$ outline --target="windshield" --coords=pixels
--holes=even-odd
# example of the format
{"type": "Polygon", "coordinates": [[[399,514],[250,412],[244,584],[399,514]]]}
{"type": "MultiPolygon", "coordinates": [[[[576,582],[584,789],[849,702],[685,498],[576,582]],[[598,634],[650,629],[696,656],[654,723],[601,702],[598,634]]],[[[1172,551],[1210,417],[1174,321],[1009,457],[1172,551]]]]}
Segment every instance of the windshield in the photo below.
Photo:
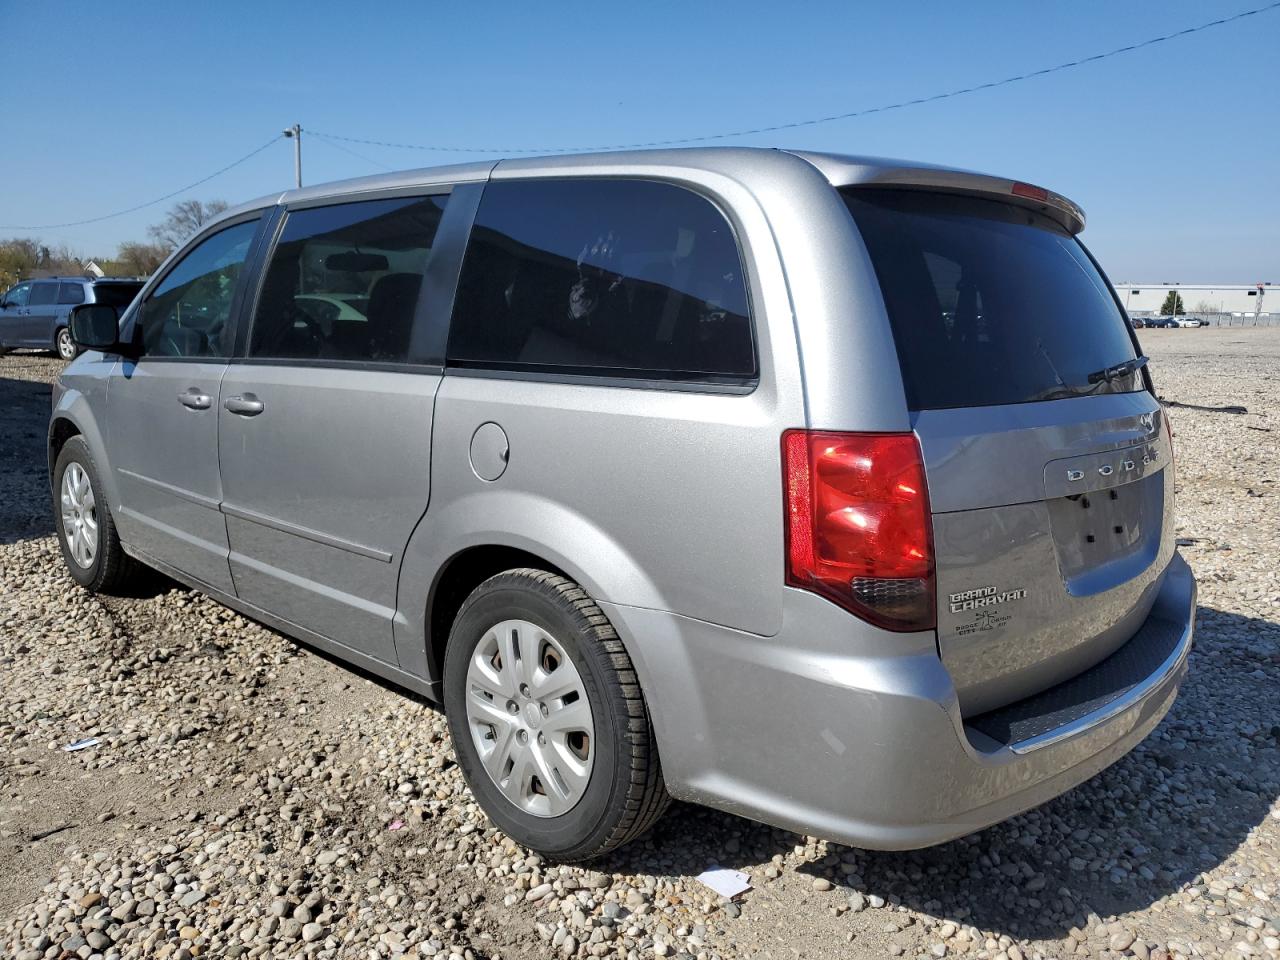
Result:
{"type": "Polygon", "coordinates": [[[121,309],[129,305],[143,285],[141,282],[118,282],[114,283],[98,283],[94,285],[94,299],[96,303],[116,307],[121,309]]]}
{"type": "Polygon", "coordinates": [[[868,249],[882,292],[900,358],[909,406],[914,410],[1010,404],[1104,393],[1133,392],[1145,388],[1138,369],[1104,380],[1097,373],[1135,359],[1134,347],[1122,314],[1102,276],[1076,239],[1055,221],[1022,207],[979,198],[905,190],[847,188],[841,191],[868,249]]]}

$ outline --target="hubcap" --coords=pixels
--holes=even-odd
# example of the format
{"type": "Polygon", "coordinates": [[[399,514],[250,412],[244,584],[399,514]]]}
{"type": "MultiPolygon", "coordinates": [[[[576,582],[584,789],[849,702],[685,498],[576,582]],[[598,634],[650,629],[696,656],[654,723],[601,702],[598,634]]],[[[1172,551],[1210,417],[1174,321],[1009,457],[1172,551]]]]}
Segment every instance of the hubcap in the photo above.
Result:
{"type": "Polygon", "coordinates": [[[98,526],[95,497],[87,474],[79,463],[72,462],[67,467],[62,476],[60,501],[63,532],[70,554],[79,567],[86,568],[92,566],[98,546],[98,526]]]}
{"type": "Polygon", "coordinates": [[[507,799],[524,811],[537,817],[555,817],[570,811],[585,794],[593,766],[595,740],[591,708],[581,675],[561,644],[541,627],[524,620],[507,620],[492,626],[484,635],[472,655],[466,675],[466,708],[468,729],[486,773],[507,799]]]}
{"type": "Polygon", "coordinates": [[[60,356],[65,359],[71,359],[74,351],[74,345],[68,330],[64,329],[58,332],[58,348],[60,356]]]}

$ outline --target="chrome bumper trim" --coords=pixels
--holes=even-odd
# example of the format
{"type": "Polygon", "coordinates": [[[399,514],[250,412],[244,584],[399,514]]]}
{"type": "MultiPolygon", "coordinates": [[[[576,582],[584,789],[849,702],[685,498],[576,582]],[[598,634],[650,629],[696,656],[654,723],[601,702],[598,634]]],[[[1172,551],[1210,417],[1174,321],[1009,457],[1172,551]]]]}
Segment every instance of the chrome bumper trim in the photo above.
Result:
{"type": "Polygon", "coordinates": [[[1010,744],[1008,749],[1015,754],[1024,755],[1086,733],[1137,706],[1181,670],[1189,655],[1195,627],[1196,591],[1193,584],[1190,612],[1187,623],[1175,647],[1159,667],[1141,682],[1115,700],[1062,726],[1025,740],[1010,744]]]}

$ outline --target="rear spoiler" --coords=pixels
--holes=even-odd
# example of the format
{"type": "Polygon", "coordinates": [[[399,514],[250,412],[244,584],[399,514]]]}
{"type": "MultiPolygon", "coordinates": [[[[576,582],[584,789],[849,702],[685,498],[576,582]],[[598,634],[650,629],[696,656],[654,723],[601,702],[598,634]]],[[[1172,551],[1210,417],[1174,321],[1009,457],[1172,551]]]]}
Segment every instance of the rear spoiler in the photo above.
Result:
{"type": "Polygon", "coordinates": [[[836,187],[889,187],[982,196],[1034,210],[1051,218],[1073,234],[1079,234],[1085,227],[1085,212],[1071,200],[1050,190],[1020,181],[943,167],[901,164],[894,161],[876,161],[800,152],[799,156],[811,163],[836,187]]]}

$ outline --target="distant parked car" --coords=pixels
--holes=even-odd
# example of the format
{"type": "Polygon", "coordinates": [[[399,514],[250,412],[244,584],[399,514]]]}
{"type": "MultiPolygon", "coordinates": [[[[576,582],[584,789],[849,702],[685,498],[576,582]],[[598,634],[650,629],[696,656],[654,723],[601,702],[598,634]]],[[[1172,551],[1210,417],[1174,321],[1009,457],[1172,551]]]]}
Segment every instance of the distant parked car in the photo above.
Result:
{"type": "Polygon", "coordinates": [[[1166,316],[1164,317],[1157,317],[1148,321],[1148,326],[1156,328],[1177,328],[1179,325],[1177,318],[1166,316]]]}
{"type": "Polygon", "coordinates": [[[1179,317],[1176,322],[1178,327],[1185,328],[1198,328],[1207,324],[1197,318],[1191,317],[1179,317]]]}
{"type": "Polygon", "coordinates": [[[70,312],[74,306],[86,303],[107,305],[122,311],[143,287],[144,280],[133,278],[54,277],[20,282],[0,295],[0,355],[18,347],[54,351],[64,360],[74,359],[78,351],[70,336],[68,328],[70,312]]]}
{"type": "Polygon", "coordinates": [[[1129,322],[1132,328],[1137,329],[1141,329],[1148,326],[1148,321],[1140,317],[1130,317],[1129,322]]]}

